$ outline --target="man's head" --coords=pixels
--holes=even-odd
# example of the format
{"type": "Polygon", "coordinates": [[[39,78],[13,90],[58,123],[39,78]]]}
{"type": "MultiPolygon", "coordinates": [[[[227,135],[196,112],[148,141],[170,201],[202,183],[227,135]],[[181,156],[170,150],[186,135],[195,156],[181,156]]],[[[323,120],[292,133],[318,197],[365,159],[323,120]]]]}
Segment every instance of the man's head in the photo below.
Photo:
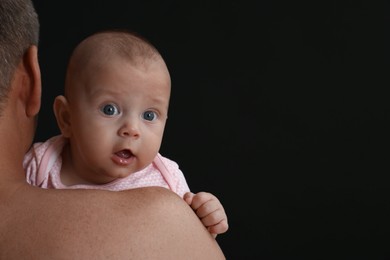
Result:
{"type": "Polygon", "coordinates": [[[37,14],[34,8],[33,3],[29,0],[1,0],[0,3],[0,117],[3,110],[3,106],[7,99],[14,73],[16,68],[21,61],[23,56],[30,46],[34,45],[38,46],[39,34],[39,22],[37,14]]]}

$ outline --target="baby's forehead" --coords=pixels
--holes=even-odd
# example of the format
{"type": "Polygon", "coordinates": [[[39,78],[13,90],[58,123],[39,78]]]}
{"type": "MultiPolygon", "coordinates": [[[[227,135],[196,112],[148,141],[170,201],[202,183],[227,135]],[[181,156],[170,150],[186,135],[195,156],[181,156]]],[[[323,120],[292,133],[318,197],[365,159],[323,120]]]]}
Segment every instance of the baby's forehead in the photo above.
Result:
{"type": "Polygon", "coordinates": [[[73,80],[82,82],[82,88],[88,92],[94,91],[98,88],[114,93],[117,89],[122,90],[127,89],[126,84],[130,84],[131,86],[142,85],[146,82],[152,81],[156,83],[149,86],[148,90],[158,91],[158,89],[169,90],[171,86],[169,72],[164,62],[163,61],[149,60],[135,62],[126,58],[115,56],[107,57],[103,59],[97,59],[88,63],[84,68],[80,68],[80,73],[79,77],[73,80]],[[104,86],[102,82],[106,82],[104,86]]]}

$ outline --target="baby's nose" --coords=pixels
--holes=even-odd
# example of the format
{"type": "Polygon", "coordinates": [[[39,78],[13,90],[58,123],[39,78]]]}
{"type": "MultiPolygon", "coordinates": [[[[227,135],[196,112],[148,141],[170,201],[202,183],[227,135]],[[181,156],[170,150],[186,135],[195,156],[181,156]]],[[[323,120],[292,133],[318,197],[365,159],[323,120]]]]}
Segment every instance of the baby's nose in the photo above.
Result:
{"type": "Polygon", "coordinates": [[[131,124],[126,123],[120,128],[118,132],[119,136],[124,137],[139,137],[139,130],[135,123],[130,125],[131,124]]]}

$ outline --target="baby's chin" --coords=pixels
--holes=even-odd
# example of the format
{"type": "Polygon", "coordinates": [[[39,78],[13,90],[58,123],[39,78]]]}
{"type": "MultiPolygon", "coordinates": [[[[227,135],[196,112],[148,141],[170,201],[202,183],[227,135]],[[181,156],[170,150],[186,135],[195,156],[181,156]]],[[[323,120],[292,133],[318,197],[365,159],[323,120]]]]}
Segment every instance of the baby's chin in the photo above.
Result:
{"type": "Polygon", "coordinates": [[[112,181],[119,179],[125,178],[133,174],[141,171],[145,169],[151,163],[147,164],[140,164],[136,162],[133,162],[133,164],[126,165],[126,166],[114,164],[114,167],[107,171],[106,169],[105,173],[106,177],[112,181]]]}

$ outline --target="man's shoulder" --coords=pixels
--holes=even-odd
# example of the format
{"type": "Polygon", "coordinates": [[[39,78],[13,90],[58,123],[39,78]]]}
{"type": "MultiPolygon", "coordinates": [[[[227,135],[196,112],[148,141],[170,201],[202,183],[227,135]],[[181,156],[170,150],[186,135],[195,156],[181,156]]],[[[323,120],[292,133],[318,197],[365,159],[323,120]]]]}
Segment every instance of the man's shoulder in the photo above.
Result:
{"type": "Polygon", "coordinates": [[[47,190],[34,187],[27,187],[18,190],[18,194],[9,200],[7,212],[3,211],[0,216],[4,221],[1,225],[0,258],[9,259],[20,259],[28,255],[36,259],[54,259],[66,255],[71,259],[131,259],[183,259],[189,252],[193,252],[189,259],[223,259],[223,255],[218,246],[205,229],[191,209],[180,197],[165,188],[157,187],[140,188],[124,191],[86,190],[47,190]],[[12,212],[12,217],[4,218],[6,213],[9,217],[12,212]],[[34,247],[34,251],[29,250],[34,247]],[[204,257],[210,255],[210,258],[204,257]]]}

